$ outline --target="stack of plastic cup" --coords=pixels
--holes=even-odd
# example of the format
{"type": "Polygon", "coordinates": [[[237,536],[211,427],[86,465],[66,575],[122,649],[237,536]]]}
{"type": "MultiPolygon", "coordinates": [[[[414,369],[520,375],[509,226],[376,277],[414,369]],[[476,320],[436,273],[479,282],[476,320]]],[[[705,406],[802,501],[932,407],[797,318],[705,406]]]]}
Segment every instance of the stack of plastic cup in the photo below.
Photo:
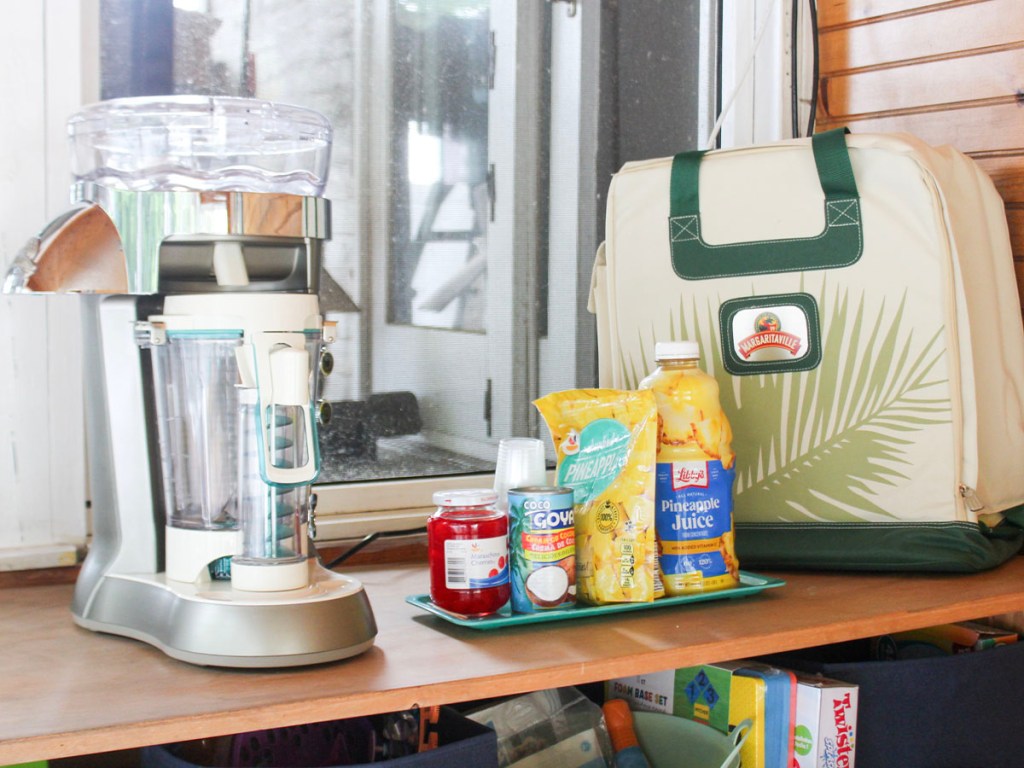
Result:
{"type": "Polygon", "coordinates": [[[546,468],[543,442],[537,438],[503,438],[499,443],[495,476],[494,489],[498,496],[496,505],[499,510],[508,512],[507,494],[510,489],[531,486],[546,485],[546,468]]]}

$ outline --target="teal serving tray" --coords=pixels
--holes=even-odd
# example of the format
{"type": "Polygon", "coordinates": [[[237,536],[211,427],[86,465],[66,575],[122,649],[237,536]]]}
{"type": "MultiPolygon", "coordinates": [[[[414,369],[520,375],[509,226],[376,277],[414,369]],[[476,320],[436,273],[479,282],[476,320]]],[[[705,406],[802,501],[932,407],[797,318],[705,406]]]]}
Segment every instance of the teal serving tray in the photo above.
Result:
{"type": "Polygon", "coordinates": [[[665,597],[652,602],[611,604],[600,606],[578,606],[527,613],[512,613],[508,604],[495,614],[481,617],[470,617],[443,609],[434,604],[427,594],[406,596],[406,602],[458,625],[480,630],[489,630],[512,626],[583,618],[632,611],[657,609],[706,601],[741,598],[756,594],[768,589],[783,586],[784,580],[740,571],[740,584],[734,588],[674,597],[665,597]]]}

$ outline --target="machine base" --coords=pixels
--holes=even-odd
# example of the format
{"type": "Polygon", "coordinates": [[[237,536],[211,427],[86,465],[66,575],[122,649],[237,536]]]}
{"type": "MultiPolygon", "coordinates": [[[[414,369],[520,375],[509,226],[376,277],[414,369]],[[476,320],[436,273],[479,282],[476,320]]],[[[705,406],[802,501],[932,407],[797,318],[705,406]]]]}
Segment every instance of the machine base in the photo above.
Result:
{"type": "Polygon", "coordinates": [[[310,585],[304,589],[270,593],[246,593],[231,589],[229,581],[194,585],[169,581],[162,575],[106,574],[97,581],[89,599],[81,610],[77,602],[72,611],[76,623],[89,630],[126,636],[154,645],[169,656],[192,664],[237,668],[276,668],[309,665],[344,659],[364,652],[373,645],[377,630],[370,603],[362,586],[357,580],[326,570],[310,559],[310,585]]]}

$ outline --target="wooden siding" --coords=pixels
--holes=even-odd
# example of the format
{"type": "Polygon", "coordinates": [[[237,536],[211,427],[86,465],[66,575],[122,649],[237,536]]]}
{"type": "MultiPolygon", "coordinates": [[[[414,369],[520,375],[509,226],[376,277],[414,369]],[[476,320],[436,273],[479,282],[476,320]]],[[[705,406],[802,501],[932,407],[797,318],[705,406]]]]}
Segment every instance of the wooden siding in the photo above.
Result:
{"type": "Polygon", "coordinates": [[[817,130],[846,125],[854,132],[907,131],[934,145],[949,144],[972,156],[991,177],[1006,204],[1019,291],[1024,298],[1024,2],[1016,0],[819,0],[820,79],[817,130]]]}

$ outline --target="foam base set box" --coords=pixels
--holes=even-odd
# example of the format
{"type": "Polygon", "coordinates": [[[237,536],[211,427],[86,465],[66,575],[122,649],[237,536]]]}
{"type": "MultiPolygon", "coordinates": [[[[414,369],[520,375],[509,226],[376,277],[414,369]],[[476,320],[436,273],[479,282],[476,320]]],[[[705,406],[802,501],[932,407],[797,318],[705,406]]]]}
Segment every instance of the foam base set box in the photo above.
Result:
{"type": "Polygon", "coordinates": [[[774,749],[778,749],[778,742],[790,728],[788,716],[783,723],[773,716],[774,732],[769,732],[767,682],[761,677],[743,674],[745,661],[727,664],[703,665],[608,680],[605,684],[605,698],[622,698],[636,711],[668,714],[697,722],[728,736],[743,722],[750,722],[750,731],[744,738],[740,752],[741,764],[746,768],[775,768],[784,765],[776,754],[769,760],[767,744],[770,740],[774,749]]]}
{"type": "Polygon", "coordinates": [[[451,766],[471,766],[482,768],[498,768],[497,736],[493,730],[467,718],[453,708],[441,707],[436,727],[437,747],[425,751],[389,759],[354,762],[350,759],[365,760],[367,752],[373,752],[373,744],[360,737],[360,724],[369,722],[365,717],[273,729],[221,739],[146,747],[141,750],[140,761],[141,768],[240,768],[310,768],[314,766],[360,768],[387,766],[391,768],[447,768],[451,766]],[[211,758],[195,763],[197,749],[211,758]]]}
{"type": "Polygon", "coordinates": [[[970,572],[994,567],[1020,550],[1024,532],[1004,520],[1021,514],[1024,492],[1024,332],[1004,205],[991,180],[972,159],[949,147],[934,148],[907,134],[846,135],[839,129],[796,140],[627,163],[613,178],[608,195],[605,240],[595,259],[590,306],[597,316],[600,386],[630,390],[653,369],[655,342],[689,339],[700,343],[702,365],[719,382],[721,401],[734,431],[736,548],[741,567],[970,572]]]}
{"type": "Polygon", "coordinates": [[[859,688],[849,683],[819,676],[797,675],[796,717],[794,727],[794,764],[799,768],[855,768],[856,728],[859,688]]]}

